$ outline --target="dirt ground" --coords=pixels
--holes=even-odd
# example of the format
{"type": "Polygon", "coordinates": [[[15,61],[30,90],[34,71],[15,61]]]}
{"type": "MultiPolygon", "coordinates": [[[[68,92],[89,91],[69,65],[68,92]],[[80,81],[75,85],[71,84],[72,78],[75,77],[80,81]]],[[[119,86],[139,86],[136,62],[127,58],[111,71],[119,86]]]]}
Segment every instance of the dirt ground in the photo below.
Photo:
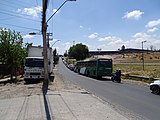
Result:
{"type": "MultiPolygon", "coordinates": [[[[18,83],[8,83],[10,82],[3,84],[5,83],[0,83],[0,99],[8,99],[17,97],[21,97],[33,95],[38,94],[42,94],[42,90],[43,82],[41,81],[42,82],[32,83],[34,82],[27,84],[26,84],[24,80],[22,79],[24,78],[20,78],[17,82],[18,83]]],[[[63,78],[59,73],[58,75],[58,71],[56,68],[54,71],[54,80],[53,82],[49,82],[48,90],[57,91],[61,91],[77,89],[77,90],[80,89],[79,87],[70,83],[63,79],[63,78]]]]}

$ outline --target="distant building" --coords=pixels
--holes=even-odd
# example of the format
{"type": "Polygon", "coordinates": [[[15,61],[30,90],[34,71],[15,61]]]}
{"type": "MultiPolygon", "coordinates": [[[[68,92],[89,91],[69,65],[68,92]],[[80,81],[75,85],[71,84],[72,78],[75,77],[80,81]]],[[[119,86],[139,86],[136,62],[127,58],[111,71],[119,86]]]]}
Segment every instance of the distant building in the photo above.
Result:
{"type": "Polygon", "coordinates": [[[129,53],[141,53],[142,51],[145,52],[153,52],[150,50],[146,50],[138,49],[130,48],[126,48],[128,49],[123,49],[123,52],[122,50],[114,51],[89,51],[89,53],[91,56],[94,55],[102,55],[115,54],[129,53]]]}

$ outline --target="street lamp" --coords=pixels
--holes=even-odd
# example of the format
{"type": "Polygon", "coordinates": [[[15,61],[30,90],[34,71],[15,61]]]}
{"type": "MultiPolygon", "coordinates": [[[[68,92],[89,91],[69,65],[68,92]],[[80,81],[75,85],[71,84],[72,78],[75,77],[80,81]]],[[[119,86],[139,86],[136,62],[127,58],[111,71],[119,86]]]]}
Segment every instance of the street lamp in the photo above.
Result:
{"type": "Polygon", "coordinates": [[[62,40],[57,40],[52,44],[51,49],[55,43],[59,41],[60,41],[62,40]]]}
{"type": "Polygon", "coordinates": [[[41,33],[31,32],[27,34],[31,35],[43,35],[41,33]]]}
{"type": "Polygon", "coordinates": [[[61,9],[61,6],[62,8],[64,4],[69,1],[77,1],[75,0],[65,0],[59,8],[50,16],[46,22],[47,24],[49,20],[61,9]]]}
{"type": "Polygon", "coordinates": [[[148,41],[145,41],[147,40],[143,41],[142,42],[142,59],[143,71],[144,69],[144,57],[143,48],[143,44],[148,41]]]}

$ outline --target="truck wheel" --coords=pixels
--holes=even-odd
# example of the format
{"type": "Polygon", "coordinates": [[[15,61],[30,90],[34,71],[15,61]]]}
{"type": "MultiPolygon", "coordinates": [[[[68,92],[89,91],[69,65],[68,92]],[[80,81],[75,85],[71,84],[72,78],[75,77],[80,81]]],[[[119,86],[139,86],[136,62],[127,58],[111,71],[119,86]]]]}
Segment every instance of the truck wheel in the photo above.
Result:
{"type": "Polygon", "coordinates": [[[29,82],[29,80],[25,78],[24,80],[27,85],[29,82]]]}
{"type": "Polygon", "coordinates": [[[158,85],[154,85],[152,86],[151,87],[152,93],[155,94],[160,94],[160,87],[158,85]]]}

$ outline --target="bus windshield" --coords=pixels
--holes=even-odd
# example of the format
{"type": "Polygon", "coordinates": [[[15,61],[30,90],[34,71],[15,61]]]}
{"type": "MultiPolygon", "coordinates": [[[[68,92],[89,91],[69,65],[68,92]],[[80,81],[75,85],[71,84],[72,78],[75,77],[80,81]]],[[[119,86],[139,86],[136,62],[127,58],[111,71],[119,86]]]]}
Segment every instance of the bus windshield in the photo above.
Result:
{"type": "Polygon", "coordinates": [[[44,67],[44,63],[43,59],[33,58],[28,58],[30,59],[26,59],[25,66],[28,67],[44,67]]]}
{"type": "Polygon", "coordinates": [[[102,66],[107,67],[112,66],[112,62],[109,58],[108,60],[99,60],[99,65],[102,66]]]}

